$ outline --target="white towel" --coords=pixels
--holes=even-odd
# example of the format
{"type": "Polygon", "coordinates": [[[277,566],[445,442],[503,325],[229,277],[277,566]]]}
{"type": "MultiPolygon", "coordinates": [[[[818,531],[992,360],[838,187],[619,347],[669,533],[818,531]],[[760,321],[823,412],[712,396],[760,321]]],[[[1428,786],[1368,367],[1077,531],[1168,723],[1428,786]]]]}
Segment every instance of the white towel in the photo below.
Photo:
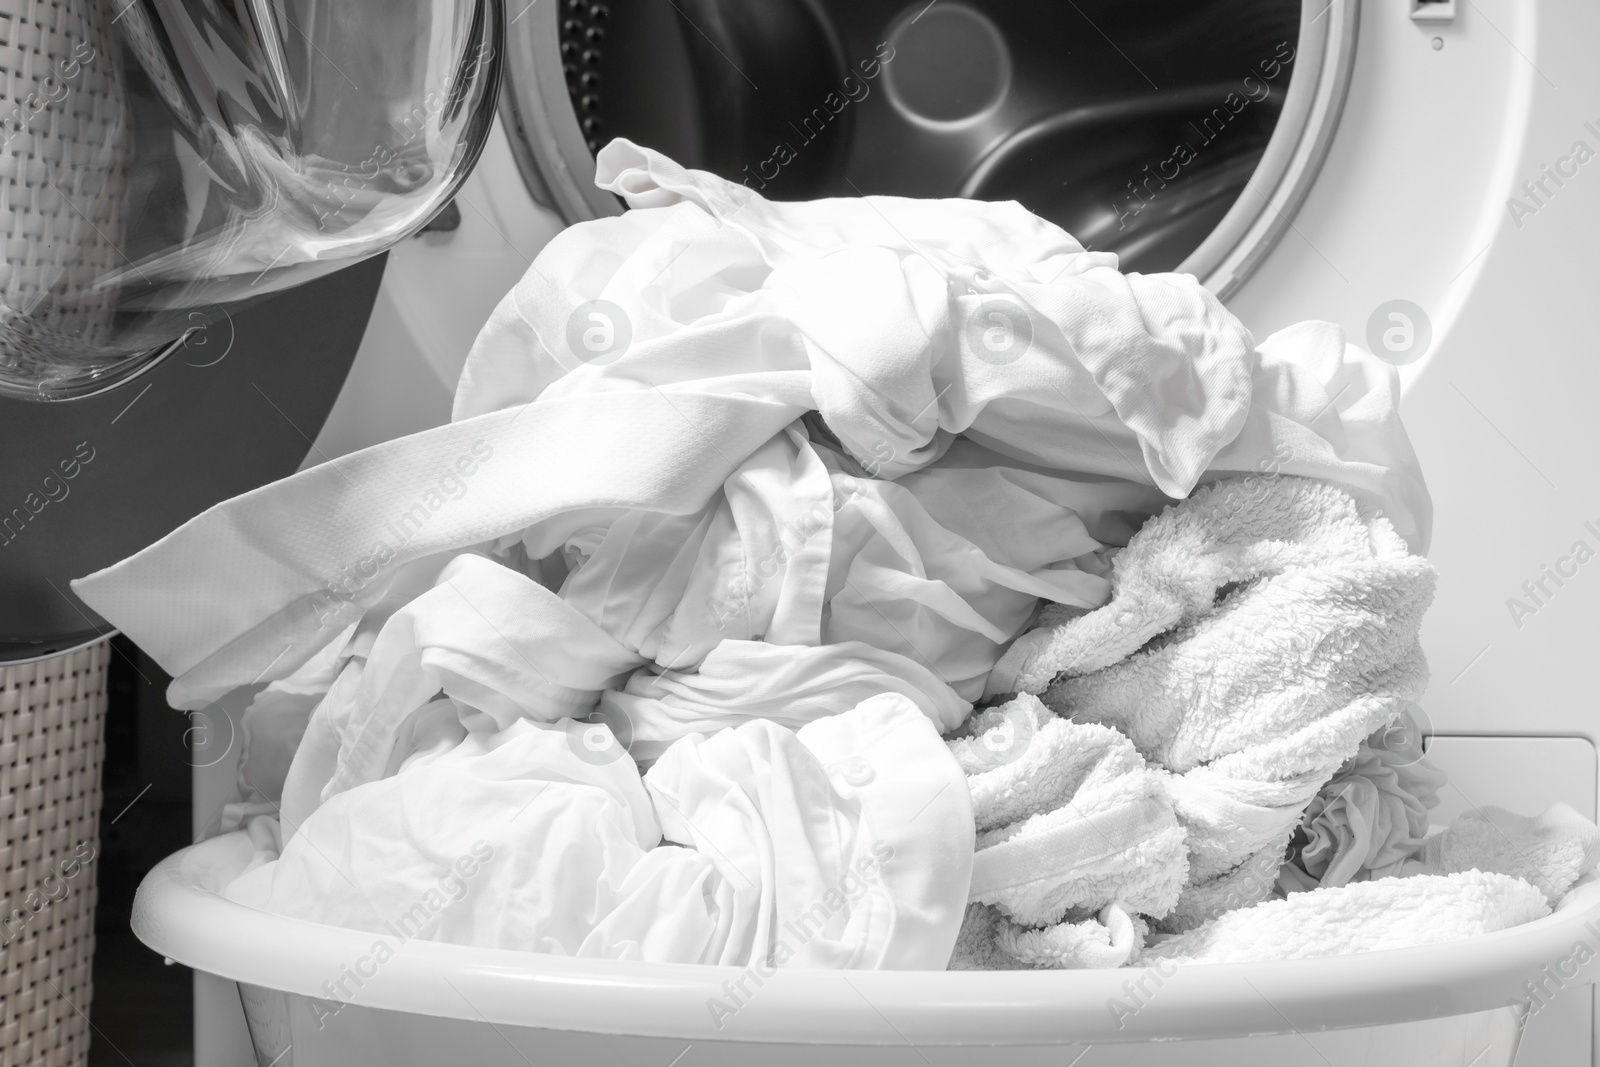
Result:
{"type": "Polygon", "coordinates": [[[1146,524],[1115,560],[1115,592],[1110,604],[1080,617],[1030,632],[1015,643],[991,676],[989,689],[1044,690],[1044,703],[1076,721],[1111,725],[1127,734],[1145,757],[1175,774],[1168,787],[1180,821],[1188,831],[1192,889],[1165,923],[1179,930],[1214,915],[1225,903],[1247,904],[1268,895],[1289,838],[1307,804],[1369,734],[1422,692],[1427,678],[1417,632],[1433,592],[1435,572],[1425,559],[1410,554],[1387,520],[1362,508],[1337,487],[1298,478],[1254,477],[1209,486],[1146,524]]]}
{"type": "Polygon", "coordinates": [[[977,717],[972,738],[951,743],[966,770],[978,833],[970,898],[997,906],[1006,916],[1028,927],[1054,924],[1071,910],[1097,910],[1115,901],[1144,914],[1165,915],[1175,903],[1188,871],[1182,832],[1160,776],[1148,766],[1126,737],[1103,726],[1076,724],[1052,715],[1035,697],[1026,696],[977,717]],[[975,755],[1006,750],[1012,758],[985,770],[975,755]]]}
{"type": "Polygon", "coordinates": [[[1454,874],[1385,878],[1310,891],[1228,912],[1186,932],[1151,940],[1137,957],[1138,964],[1160,959],[1189,963],[1229,963],[1328,956],[1441,943],[1502,930],[1541,918],[1552,911],[1541,892],[1524,880],[1501,874],[1468,871],[1454,874]]]}
{"type": "Polygon", "coordinates": [[[1400,875],[1447,874],[1468,870],[1500,873],[1521,878],[1539,889],[1553,908],[1581,877],[1600,865],[1600,828],[1564,803],[1556,803],[1537,816],[1521,816],[1493,805],[1460,814],[1445,831],[1429,838],[1414,858],[1401,865],[1400,875]]]}
{"type": "Polygon", "coordinates": [[[1043,929],[1028,928],[1008,921],[996,907],[977,903],[970,904],[948,966],[949,970],[1046,969],[1077,969],[1121,966],[1137,955],[1148,933],[1148,926],[1140,916],[1131,914],[1115,903],[1082,920],[1062,922],[1043,929]]]}
{"type": "MultiPolygon", "coordinates": [[[[975,904],[994,905],[995,915],[969,910],[967,921],[987,930],[1009,966],[1114,966],[1126,960],[1138,941],[1126,913],[1166,915],[1178,900],[1189,868],[1185,841],[1159,773],[1148,767],[1128,739],[1106,727],[1073,723],[1054,716],[1034,696],[1027,695],[977,715],[950,746],[967,775],[978,832],[969,897],[975,904]]],[[[963,935],[965,966],[975,966],[989,954],[980,935],[970,930],[963,935]]]]}

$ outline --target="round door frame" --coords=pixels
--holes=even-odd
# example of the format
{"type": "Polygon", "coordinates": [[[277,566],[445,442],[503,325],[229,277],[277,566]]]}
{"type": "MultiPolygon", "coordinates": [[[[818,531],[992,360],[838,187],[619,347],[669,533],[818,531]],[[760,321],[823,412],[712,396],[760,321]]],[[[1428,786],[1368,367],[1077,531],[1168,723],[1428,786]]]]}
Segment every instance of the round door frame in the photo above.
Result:
{"type": "Polygon", "coordinates": [[[1359,30],[1359,0],[1303,0],[1294,68],[1284,105],[1267,146],[1243,192],[1211,234],[1176,269],[1197,276],[1220,300],[1229,298],[1260,265],[1280,239],[1313,187],[1336,133],[1353,74],[1359,30]]]}
{"type": "Polygon", "coordinates": [[[559,44],[559,3],[535,3],[508,23],[499,107],[517,167],[534,200],[557,213],[567,223],[623,213],[616,196],[593,185],[593,161],[569,96],[559,44]],[[573,172],[574,162],[587,166],[587,173],[573,172]]]}

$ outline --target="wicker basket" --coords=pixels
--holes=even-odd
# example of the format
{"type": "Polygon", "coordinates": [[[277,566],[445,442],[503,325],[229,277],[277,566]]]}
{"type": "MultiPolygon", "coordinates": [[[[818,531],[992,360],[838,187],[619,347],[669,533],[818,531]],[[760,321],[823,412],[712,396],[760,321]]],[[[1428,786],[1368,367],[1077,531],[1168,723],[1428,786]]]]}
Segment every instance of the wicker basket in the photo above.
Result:
{"type": "Polygon", "coordinates": [[[95,875],[101,795],[101,772],[109,642],[103,642],[41,662],[0,669],[0,906],[0,1067],[80,1067],[87,1062],[90,1034],[91,966],[94,947],[95,875]]]}

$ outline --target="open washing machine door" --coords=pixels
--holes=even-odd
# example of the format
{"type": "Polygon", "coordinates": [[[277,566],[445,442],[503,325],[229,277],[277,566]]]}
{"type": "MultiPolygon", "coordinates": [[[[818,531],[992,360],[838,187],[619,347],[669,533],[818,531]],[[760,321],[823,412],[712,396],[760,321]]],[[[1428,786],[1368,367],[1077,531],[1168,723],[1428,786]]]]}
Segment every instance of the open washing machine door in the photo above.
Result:
{"type": "Polygon", "coordinates": [[[570,222],[620,211],[616,198],[592,186],[594,152],[620,135],[780,200],[870,194],[1014,200],[1066,229],[1091,249],[1117,252],[1126,271],[1188,271],[1225,297],[1261,262],[1310,189],[1339,119],[1354,60],[1358,5],[1311,0],[1161,0],[1156,5],[959,2],[955,0],[777,0],[757,5],[731,0],[690,0],[666,6],[634,0],[560,0],[528,7],[510,23],[502,114],[519,167],[532,195],[570,222]]]}
{"type": "Polygon", "coordinates": [[[400,4],[338,0],[63,0],[47,5],[0,0],[0,173],[0,455],[0,662],[51,655],[102,636],[109,628],[71,593],[68,582],[136,551],[216,502],[292,473],[306,456],[344,381],[370,314],[383,270],[382,251],[426,226],[446,206],[475,162],[494,119],[504,21],[500,0],[421,0],[400,4]]]}
{"type": "Polygon", "coordinates": [[[5,240],[0,290],[0,394],[49,400],[87,396],[127,380],[171,353],[182,338],[251,303],[381,251],[421,227],[446,203],[477,157],[490,122],[498,75],[501,10],[496,0],[425,0],[401,5],[320,0],[65,0],[42,8],[22,0],[0,0],[0,15],[10,39],[0,66],[7,75],[0,105],[13,105],[0,122],[0,164],[10,179],[0,189],[0,234],[5,240]]]}

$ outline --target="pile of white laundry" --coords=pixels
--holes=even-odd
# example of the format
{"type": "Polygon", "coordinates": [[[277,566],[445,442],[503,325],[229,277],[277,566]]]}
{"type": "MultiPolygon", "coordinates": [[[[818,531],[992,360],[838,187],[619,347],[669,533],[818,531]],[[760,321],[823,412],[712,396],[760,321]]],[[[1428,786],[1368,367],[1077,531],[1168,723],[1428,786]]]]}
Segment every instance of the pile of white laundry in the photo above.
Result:
{"type": "MultiPolygon", "coordinates": [[[[553,240],[489,320],[466,363],[449,425],[347,456],[216,506],[132,558],[74,583],[76,592],[172,673],[171,703],[191,709],[252,686],[234,819],[259,847],[256,863],[228,890],[236,899],[290,916],[468,944],[634,960],[856,968],[1118,965],[1148,951],[1201,960],[1239,941],[1209,924],[1329,894],[1368,891],[1399,862],[1448,880],[1485,839],[1465,830],[1423,856],[1415,817],[1328,831],[1335,814],[1359,811],[1326,791],[1380,778],[1368,736],[1423,685],[1415,626],[1431,592],[1428,495],[1398,416],[1395,372],[1319,322],[1257,340],[1190,276],[1130,274],[1014,204],[877,198],[779,204],[620,140],[600,153],[597,180],[633,210],[569,229],[553,240]],[[1300,659],[1258,650],[1289,673],[1253,676],[1252,718],[1219,738],[1177,712],[1205,644],[1350,590],[1379,594],[1304,635],[1300,659]],[[1290,847],[1303,894],[1270,901],[1290,847]],[[1187,585],[1163,564],[1215,563],[1187,585]],[[1341,670],[1335,637],[1365,651],[1341,670]],[[1165,686],[1171,707],[1138,713],[1165,686]],[[1177,939],[1144,945],[1155,922],[1177,939]]],[[[1594,864],[1594,827],[1570,822],[1513,828],[1559,859],[1524,867],[1540,902],[1594,864]]],[[[1424,776],[1390,773],[1387,794],[1425,825],[1424,776]]],[[[1516,922],[1536,909],[1499,892],[1494,914],[1516,922]]],[[[1211,708],[1242,676],[1208,678],[1211,708]]]]}

